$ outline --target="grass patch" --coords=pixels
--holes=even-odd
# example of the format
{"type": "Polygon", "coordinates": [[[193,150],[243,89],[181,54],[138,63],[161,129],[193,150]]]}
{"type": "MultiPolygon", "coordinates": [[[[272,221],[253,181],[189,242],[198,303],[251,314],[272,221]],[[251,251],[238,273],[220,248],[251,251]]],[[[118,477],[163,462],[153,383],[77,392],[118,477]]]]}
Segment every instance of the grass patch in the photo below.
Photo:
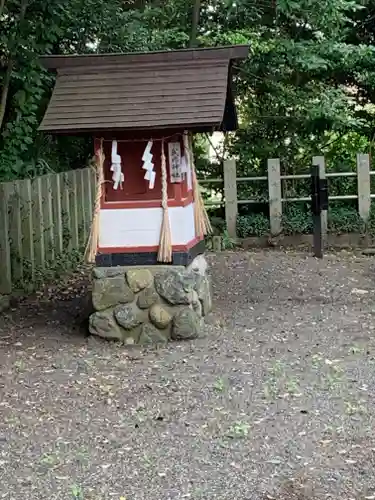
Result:
{"type": "Polygon", "coordinates": [[[247,437],[249,433],[251,427],[249,423],[246,422],[236,421],[230,428],[228,432],[228,437],[232,439],[238,439],[247,437]]]}

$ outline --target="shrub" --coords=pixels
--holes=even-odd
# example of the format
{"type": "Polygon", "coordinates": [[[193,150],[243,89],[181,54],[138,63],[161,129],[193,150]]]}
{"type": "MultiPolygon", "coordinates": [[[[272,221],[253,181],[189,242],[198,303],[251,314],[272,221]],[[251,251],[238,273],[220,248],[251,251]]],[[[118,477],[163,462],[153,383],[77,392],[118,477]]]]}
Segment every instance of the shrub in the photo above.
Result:
{"type": "Polygon", "coordinates": [[[282,223],[283,233],[287,235],[302,234],[308,234],[312,232],[313,228],[313,221],[311,212],[309,207],[304,204],[289,204],[284,205],[283,209],[282,223]]]}
{"type": "Polygon", "coordinates": [[[269,234],[270,229],[269,218],[259,212],[258,214],[243,215],[238,217],[237,222],[238,236],[241,238],[245,238],[251,236],[256,236],[260,237],[269,234]]]}
{"type": "MultiPolygon", "coordinates": [[[[359,215],[356,207],[341,203],[333,202],[328,211],[328,232],[336,234],[349,233],[358,233],[363,234],[367,231],[370,236],[375,237],[375,203],[371,203],[370,216],[367,226],[363,221],[359,215]]],[[[290,203],[283,206],[284,210],[282,218],[282,231],[284,235],[307,234],[313,233],[313,220],[309,204],[302,204],[290,203]]],[[[269,218],[260,212],[247,215],[240,215],[237,219],[237,230],[239,238],[245,238],[251,236],[261,237],[269,234],[270,230],[269,218]]],[[[220,234],[224,233],[223,225],[225,221],[221,221],[220,228],[220,234]]]]}
{"type": "Polygon", "coordinates": [[[370,214],[369,219],[367,225],[367,231],[370,236],[375,237],[375,203],[372,203],[370,209],[370,214]]]}
{"type": "Polygon", "coordinates": [[[328,212],[328,231],[332,233],[338,234],[345,233],[365,233],[365,225],[363,221],[359,215],[356,209],[351,207],[337,206],[333,206],[328,212]]]}
{"type": "Polygon", "coordinates": [[[213,232],[213,235],[222,235],[226,228],[226,224],[225,220],[221,218],[216,216],[211,216],[210,219],[211,224],[213,232]]]}

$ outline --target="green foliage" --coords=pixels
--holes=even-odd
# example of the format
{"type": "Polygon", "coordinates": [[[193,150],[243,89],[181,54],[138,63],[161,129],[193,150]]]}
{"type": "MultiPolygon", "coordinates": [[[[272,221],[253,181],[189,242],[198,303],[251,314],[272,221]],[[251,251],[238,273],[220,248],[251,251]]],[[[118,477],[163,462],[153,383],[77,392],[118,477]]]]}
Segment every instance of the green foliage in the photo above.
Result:
{"type": "MultiPolygon", "coordinates": [[[[364,223],[360,217],[356,208],[342,203],[335,203],[330,206],[328,213],[328,231],[333,234],[339,234],[352,233],[363,234],[367,231],[371,236],[375,236],[375,203],[371,205],[370,217],[366,228],[364,223]]],[[[308,204],[302,204],[290,203],[284,206],[284,211],[282,221],[283,234],[287,235],[310,234],[313,232],[313,225],[312,216],[308,204]]],[[[237,226],[238,234],[240,238],[245,238],[251,236],[261,237],[269,234],[269,221],[267,217],[262,214],[250,214],[238,217],[237,226]]]]}
{"type": "Polygon", "coordinates": [[[210,219],[211,225],[213,230],[213,234],[216,235],[222,235],[224,232],[226,228],[226,224],[225,220],[219,217],[213,216],[211,216],[210,219]]]}
{"type": "Polygon", "coordinates": [[[308,234],[312,232],[313,226],[311,212],[310,207],[307,205],[293,203],[289,203],[284,205],[283,209],[283,213],[282,222],[283,233],[288,235],[299,234],[308,234]]]}
{"type": "Polygon", "coordinates": [[[236,246],[236,241],[232,238],[229,235],[227,230],[225,229],[222,236],[222,246],[223,250],[230,250],[235,248],[236,246]]]}
{"type": "Polygon", "coordinates": [[[336,234],[345,233],[365,233],[365,226],[356,209],[343,205],[339,205],[332,208],[328,211],[328,228],[329,232],[336,234]]]}
{"type": "Polygon", "coordinates": [[[0,84],[2,97],[6,104],[4,118],[0,126],[0,181],[37,175],[46,172],[46,165],[55,172],[76,167],[78,161],[83,166],[92,151],[90,139],[64,138],[53,138],[39,134],[37,129],[47,104],[54,82],[53,76],[40,67],[39,55],[51,53],[57,54],[120,51],[142,51],[183,47],[188,41],[188,24],[189,10],[182,1],[168,1],[161,7],[158,2],[110,0],[64,0],[60,2],[51,2],[43,0],[6,0],[0,16],[2,27],[0,35],[0,84]],[[10,82],[8,82],[8,70],[10,70],[10,82]],[[186,29],[181,29],[180,21],[186,29]]]}
{"type": "MultiPolygon", "coordinates": [[[[69,252],[63,252],[55,256],[54,260],[46,264],[46,267],[37,267],[33,269],[33,263],[26,259],[22,259],[18,258],[19,264],[23,270],[23,276],[22,280],[17,281],[13,284],[15,293],[30,293],[41,288],[46,284],[55,282],[74,270],[83,262],[83,250],[73,250],[69,252]]],[[[17,259],[17,257],[13,255],[13,259],[17,259]]]]}
{"type": "MultiPolygon", "coordinates": [[[[199,46],[239,43],[250,44],[250,58],[234,66],[241,128],[236,134],[229,136],[219,157],[233,156],[238,159],[238,175],[265,175],[267,158],[280,157],[286,173],[306,172],[312,155],[325,153],[332,168],[352,162],[355,153],[370,149],[373,142],[375,90],[375,7],[369,0],[300,0],[251,1],[247,0],[201,0],[201,12],[198,35],[199,46]]],[[[12,68],[3,123],[0,127],[0,180],[20,178],[80,166],[87,161],[92,151],[92,145],[89,139],[53,138],[39,134],[37,128],[46,107],[54,82],[53,76],[41,68],[38,59],[41,54],[55,53],[60,54],[98,52],[140,51],[183,48],[188,44],[192,18],[192,3],[185,0],[64,0],[57,2],[42,0],[6,0],[0,18],[2,25],[0,36],[0,79],[3,95],[7,84],[7,68],[12,68]]],[[[210,165],[204,154],[204,147],[198,141],[195,146],[198,154],[197,169],[205,177],[218,177],[222,172],[222,162],[218,160],[210,165]]],[[[262,183],[250,187],[240,183],[239,192],[241,198],[266,199],[266,185],[262,183]]],[[[343,187],[345,194],[353,189],[350,179],[333,181],[334,189],[343,187]]],[[[304,189],[302,184],[289,183],[286,187],[288,193],[304,189]]]]}
{"type": "Polygon", "coordinates": [[[84,494],[82,488],[78,485],[73,485],[71,488],[71,490],[72,500],[84,500],[84,494]]]}
{"type": "Polygon", "coordinates": [[[256,236],[261,237],[269,234],[270,229],[269,218],[262,214],[251,214],[249,215],[239,216],[237,220],[237,226],[238,234],[240,238],[245,238],[251,236],[256,236]]]}
{"type": "Polygon", "coordinates": [[[367,232],[373,237],[375,237],[375,204],[373,201],[370,208],[370,214],[369,219],[367,223],[367,232]]]}

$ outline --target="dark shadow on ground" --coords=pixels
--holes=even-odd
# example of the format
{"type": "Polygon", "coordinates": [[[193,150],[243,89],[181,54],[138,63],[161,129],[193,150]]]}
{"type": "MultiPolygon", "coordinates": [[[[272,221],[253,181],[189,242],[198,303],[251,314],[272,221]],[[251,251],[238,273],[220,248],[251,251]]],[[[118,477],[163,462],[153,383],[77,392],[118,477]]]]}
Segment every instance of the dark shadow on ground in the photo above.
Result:
{"type": "Polygon", "coordinates": [[[13,298],[9,310],[0,315],[0,343],[12,341],[28,340],[28,344],[34,340],[38,342],[40,336],[45,341],[53,341],[60,340],[64,342],[81,344],[88,335],[88,318],[92,311],[89,271],[84,269],[76,275],[65,279],[62,283],[48,285],[42,290],[28,297],[13,298]]]}

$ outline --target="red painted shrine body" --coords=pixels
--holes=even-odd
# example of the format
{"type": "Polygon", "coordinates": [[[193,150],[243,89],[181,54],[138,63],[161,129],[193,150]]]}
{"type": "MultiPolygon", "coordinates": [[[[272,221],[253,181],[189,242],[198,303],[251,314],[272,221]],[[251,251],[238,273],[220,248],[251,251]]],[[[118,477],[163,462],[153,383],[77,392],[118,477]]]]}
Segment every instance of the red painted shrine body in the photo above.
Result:
{"type": "MultiPolygon", "coordinates": [[[[121,158],[124,176],[123,189],[115,189],[112,181],[111,162],[111,149],[113,140],[104,136],[103,147],[105,158],[104,168],[105,182],[101,203],[100,232],[98,254],[135,253],[155,254],[158,250],[162,213],[161,200],[162,196],[161,163],[162,137],[166,154],[168,205],[172,239],[172,251],[186,253],[204,239],[202,235],[196,237],[194,229],[194,220],[192,172],[186,173],[179,182],[171,183],[169,154],[168,154],[169,144],[179,142],[182,153],[184,151],[183,140],[181,131],[166,130],[162,132],[156,132],[146,139],[144,133],[134,134],[116,134],[117,146],[117,151],[121,158]],[[154,171],[156,175],[154,188],[150,189],[148,181],[144,179],[144,170],[142,170],[142,156],[149,140],[153,140],[152,152],[153,156],[154,171]]],[[[95,150],[100,149],[101,139],[96,138],[95,143],[95,150]]]]}
{"type": "MultiPolygon", "coordinates": [[[[160,207],[161,193],[161,138],[166,134],[165,146],[167,152],[169,142],[179,142],[183,152],[182,132],[170,131],[152,134],[152,138],[156,139],[153,146],[153,160],[156,177],[154,189],[149,189],[144,177],[144,171],[139,168],[142,163],[142,156],[148,141],[151,137],[144,139],[144,134],[115,134],[118,142],[118,151],[121,157],[123,165],[126,165],[127,174],[123,189],[117,190],[113,189],[112,176],[110,169],[110,160],[112,139],[104,139],[105,167],[105,192],[102,199],[102,208],[114,208],[113,203],[116,203],[116,208],[139,208],[140,204],[144,207],[160,207]]],[[[188,188],[186,176],[180,183],[170,183],[170,177],[169,172],[170,168],[168,155],[166,155],[168,178],[168,194],[169,206],[176,206],[185,205],[192,201],[193,192],[192,187],[188,188]]],[[[95,139],[95,151],[100,147],[100,139],[95,139]]]]}

